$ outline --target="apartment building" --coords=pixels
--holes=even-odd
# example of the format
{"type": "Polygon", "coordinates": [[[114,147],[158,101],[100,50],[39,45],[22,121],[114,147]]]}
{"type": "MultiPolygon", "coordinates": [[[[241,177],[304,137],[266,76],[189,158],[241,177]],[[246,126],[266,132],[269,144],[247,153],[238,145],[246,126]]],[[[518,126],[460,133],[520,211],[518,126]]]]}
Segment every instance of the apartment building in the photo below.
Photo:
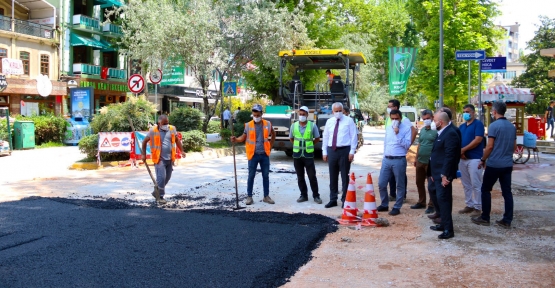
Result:
{"type": "Polygon", "coordinates": [[[82,91],[90,98],[91,112],[95,113],[102,107],[111,103],[116,103],[125,101],[128,90],[127,85],[127,58],[120,54],[115,44],[115,39],[122,36],[121,26],[117,24],[121,20],[114,16],[107,17],[107,12],[118,8],[124,5],[123,0],[61,0],[61,24],[63,31],[60,36],[62,49],[61,56],[61,74],[60,78],[64,81],[71,83],[70,94],[76,91],[82,91]]]}
{"type": "Polygon", "coordinates": [[[48,1],[40,0],[20,0],[16,1],[0,1],[0,106],[9,107],[10,113],[26,115],[50,113],[63,114],[63,101],[67,93],[66,83],[59,81],[59,31],[57,25],[57,7],[48,1]]]}

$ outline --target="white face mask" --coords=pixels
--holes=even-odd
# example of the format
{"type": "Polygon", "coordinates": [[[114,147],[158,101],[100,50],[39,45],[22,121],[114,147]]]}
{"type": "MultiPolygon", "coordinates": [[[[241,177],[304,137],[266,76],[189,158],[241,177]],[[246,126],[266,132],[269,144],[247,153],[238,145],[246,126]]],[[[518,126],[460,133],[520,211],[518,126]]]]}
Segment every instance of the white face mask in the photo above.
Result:
{"type": "Polygon", "coordinates": [[[391,108],[387,108],[387,114],[389,115],[392,110],[391,108]]]}
{"type": "Polygon", "coordinates": [[[167,125],[160,125],[160,130],[167,131],[169,130],[169,125],[165,124],[167,125]]]}
{"type": "Polygon", "coordinates": [[[342,119],[340,118],[344,115],[343,114],[342,112],[334,112],[334,115],[336,119],[342,119]]]}
{"type": "Polygon", "coordinates": [[[259,123],[262,119],[262,117],[254,117],[253,115],[253,120],[257,123],[259,123]]]}
{"type": "Polygon", "coordinates": [[[437,130],[437,128],[435,124],[436,123],[432,121],[430,127],[431,125],[431,129],[433,130],[437,130]]]}
{"type": "Polygon", "coordinates": [[[307,116],[299,116],[299,121],[302,122],[306,122],[307,120],[307,116]]]}
{"type": "Polygon", "coordinates": [[[427,119],[423,121],[425,126],[431,126],[432,120],[431,119],[427,119]]]}
{"type": "Polygon", "coordinates": [[[392,120],[392,127],[394,128],[398,128],[399,126],[399,120],[392,120]]]}

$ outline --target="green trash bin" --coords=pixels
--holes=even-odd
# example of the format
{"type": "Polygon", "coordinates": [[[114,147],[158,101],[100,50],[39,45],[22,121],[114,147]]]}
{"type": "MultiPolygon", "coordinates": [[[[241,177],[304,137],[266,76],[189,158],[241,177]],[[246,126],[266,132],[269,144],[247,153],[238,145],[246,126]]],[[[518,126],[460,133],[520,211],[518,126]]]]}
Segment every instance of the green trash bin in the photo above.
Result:
{"type": "Polygon", "coordinates": [[[30,121],[16,121],[14,124],[14,139],[15,137],[14,149],[20,150],[21,149],[30,149],[35,147],[35,127],[34,122],[30,121]]]}

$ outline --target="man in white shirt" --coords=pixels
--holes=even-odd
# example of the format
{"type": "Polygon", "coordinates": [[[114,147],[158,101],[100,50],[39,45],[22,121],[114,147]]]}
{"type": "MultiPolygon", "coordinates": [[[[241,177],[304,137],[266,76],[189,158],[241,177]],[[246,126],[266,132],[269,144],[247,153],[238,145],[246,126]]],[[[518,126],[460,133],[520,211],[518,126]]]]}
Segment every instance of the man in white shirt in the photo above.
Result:
{"type": "Polygon", "coordinates": [[[225,111],[223,113],[224,128],[226,128],[227,130],[229,122],[231,118],[231,113],[229,109],[229,108],[226,107],[225,111]]]}
{"type": "Polygon", "coordinates": [[[346,195],[349,179],[348,175],[350,164],[353,160],[357,145],[357,128],[353,120],[343,115],[343,105],[337,102],[332,105],[333,117],[327,120],[323,133],[322,142],[322,146],[323,160],[328,162],[330,178],[330,201],[324,206],[327,208],[337,206],[338,192],[338,179],[339,173],[341,173],[342,185],[342,202],[344,202],[346,195]]]}
{"type": "Polygon", "coordinates": [[[395,204],[389,215],[394,216],[400,214],[400,209],[402,205],[406,191],[406,178],[405,178],[407,162],[406,157],[407,152],[411,145],[412,141],[412,124],[408,124],[402,121],[402,113],[398,110],[392,110],[390,113],[391,125],[386,127],[386,134],[384,144],[384,156],[382,163],[379,179],[379,188],[381,200],[381,204],[376,210],[382,212],[390,210],[388,206],[389,202],[387,186],[392,174],[393,174],[396,180],[396,185],[397,191],[395,204]]]}

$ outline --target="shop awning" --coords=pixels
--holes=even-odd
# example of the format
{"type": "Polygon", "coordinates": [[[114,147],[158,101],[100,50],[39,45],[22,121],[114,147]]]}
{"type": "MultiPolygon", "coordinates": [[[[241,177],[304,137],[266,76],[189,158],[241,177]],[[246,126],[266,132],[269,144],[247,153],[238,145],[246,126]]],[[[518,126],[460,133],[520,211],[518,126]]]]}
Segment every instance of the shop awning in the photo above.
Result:
{"type": "Polygon", "coordinates": [[[70,41],[72,46],[86,46],[95,48],[100,49],[105,49],[110,48],[98,40],[91,38],[86,37],[73,33],[71,33],[70,37],[70,41]]]}
{"type": "MultiPolygon", "coordinates": [[[[199,97],[180,97],[178,96],[179,101],[184,102],[200,103],[204,103],[203,100],[203,98],[199,97]]],[[[214,104],[215,103],[215,99],[208,99],[208,101],[210,104],[214,104]]]]}
{"type": "Polygon", "coordinates": [[[100,5],[102,9],[103,8],[110,8],[115,6],[116,7],[120,7],[124,5],[123,1],[117,0],[94,0],[93,3],[95,5],[100,5]]]}
{"type": "Polygon", "coordinates": [[[105,46],[106,48],[101,49],[102,52],[112,52],[117,50],[112,46],[112,44],[111,43],[105,40],[101,39],[99,40],[98,40],[101,44],[105,46]]]}

